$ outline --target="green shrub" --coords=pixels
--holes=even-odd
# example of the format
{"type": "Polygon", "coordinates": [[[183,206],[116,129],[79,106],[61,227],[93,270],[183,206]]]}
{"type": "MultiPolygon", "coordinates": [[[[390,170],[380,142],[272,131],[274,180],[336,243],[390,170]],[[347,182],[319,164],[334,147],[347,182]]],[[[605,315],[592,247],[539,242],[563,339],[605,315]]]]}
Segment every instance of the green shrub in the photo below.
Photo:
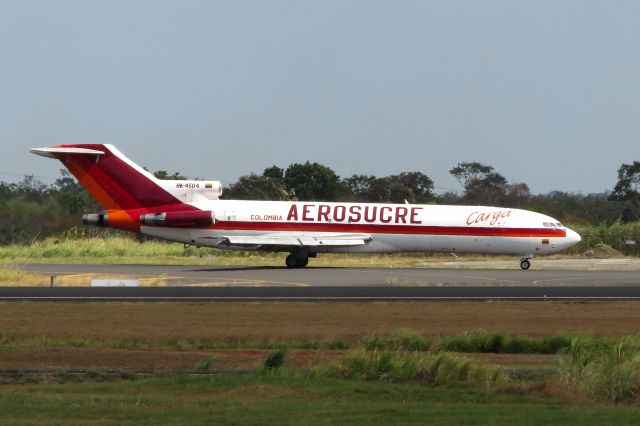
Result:
{"type": "Polygon", "coordinates": [[[407,329],[399,329],[390,335],[386,336],[371,335],[363,337],[361,340],[361,344],[365,349],[372,350],[414,351],[427,351],[431,346],[431,340],[426,338],[419,333],[415,331],[407,329]]]}
{"type": "Polygon", "coordinates": [[[325,343],[326,348],[332,350],[342,350],[347,349],[349,348],[349,344],[345,342],[339,341],[330,341],[325,343]]]}
{"type": "Polygon", "coordinates": [[[570,347],[572,341],[571,337],[564,335],[554,335],[554,336],[542,338],[547,352],[537,352],[542,353],[554,354],[566,349],[570,347]]]}
{"type": "Polygon", "coordinates": [[[281,367],[284,363],[285,357],[288,350],[284,348],[274,351],[270,352],[267,356],[263,362],[263,368],[265,371],[269,371],[277,369],[281,367]]]}
{"type": "Polygon", "coordinates": [[[465,332],[461,334],[448,337],[441,344],[440,349],[444,351],[455,352],[468,352],[495,353],[500,353],[503,349],[505,338],[503,334],[495,332],[487,332],[482,330],[473,333],[465,332]]]}
{"type": "Polygon", "coordinates": [[[201,360],[197,363],[196,364],[194,368],[197,371],[205,371],[210,370],[212,366],[214,361],[218,359],[218,355],[211,355],[201,360]]]}

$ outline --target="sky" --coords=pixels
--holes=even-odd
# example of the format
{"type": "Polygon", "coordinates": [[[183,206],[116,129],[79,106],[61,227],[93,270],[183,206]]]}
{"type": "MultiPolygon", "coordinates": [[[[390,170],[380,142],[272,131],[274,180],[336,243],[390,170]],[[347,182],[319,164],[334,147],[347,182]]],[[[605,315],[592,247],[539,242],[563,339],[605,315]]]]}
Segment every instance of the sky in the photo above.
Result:
{"type": "Polygon", "coordinates": [[[112,143],[134,161],[153,170],[178,171],[189,176],[233,182],[240,176],[274,164],[283,167],[295,162],[316,161],[333,168],[339,175],[366,174],[381,176],[418,170],[432,178],[439,192],[462,189],[448,171],[460,161],[478,161],[492,166],[512,182],[526,182],[535,194],[556,190],[589,193],[609,190],[616,184],[619,165],[640,159],[640,24],[640,1],[539,0],[529,1],[290,0],[248,1],[141,0],[71,1],[0,0],[0,180],[15,181],[23,174],[41,175],[47,184],[58,175],[60,163],[26,153],[26,148],[68,143],[112,143]]]}

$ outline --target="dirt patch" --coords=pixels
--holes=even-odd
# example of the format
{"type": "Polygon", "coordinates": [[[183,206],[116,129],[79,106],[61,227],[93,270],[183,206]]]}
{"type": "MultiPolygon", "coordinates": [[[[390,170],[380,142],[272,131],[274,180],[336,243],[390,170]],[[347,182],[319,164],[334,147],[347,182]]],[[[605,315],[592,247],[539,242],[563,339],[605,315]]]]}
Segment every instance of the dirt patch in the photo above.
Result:
{"type": "Polygon", "coordinates": [[[541,369],[554,368],[556,365],[556,355],[526,354],[503,354],[481,353],[469,353],[464,355],[478,360],[492,364],[515,369],[541,369]]]}
{"type": "MultiPolygon", "coordinates": [[[[142,347],[154,347],[185,348],[180,344],[223,342],[232,345],[237,343],[302,342],[329,342],[333,341],[353,343],[370,334],[388,334],[400,328],[409,328],[427,335],[445,335],[481,329],[513,334],[541,336],[565,333],[573,335],[588,333],[614,335],[635,334],[640,327],[639,302],[456,302],[452,303],[432,302],[340,303],[141,303],[119,302],[94,303],[52,302],[0,302],[0,330],[4,331],[8,345],[33,340],[33,346],[43,346],[40,340],[84,339],[81,346],[115,346],[122,347],[134,343],[142,347]]],[[[56,346],[80,346],[61,343],[56,346]]]]}
{"type": "MultiPolygon", "coordinates": [[[[54,368],[94,369],[145,370],[187,370],[194,369],[197,363],[210,356],[215,356],[209,369],[222,370],[252,370],[260,366],[269,351],[264,350],[134,350],[103,348],[45,348],[5,348],[0,351],[0,368],[16,369],[21,368],[34,368],[39,369],[54,368]]],[[[285,366],[293,368],[310,368],[329,361],[341,358],[345,351],[293,350],[287,353],[285,366]]]]}

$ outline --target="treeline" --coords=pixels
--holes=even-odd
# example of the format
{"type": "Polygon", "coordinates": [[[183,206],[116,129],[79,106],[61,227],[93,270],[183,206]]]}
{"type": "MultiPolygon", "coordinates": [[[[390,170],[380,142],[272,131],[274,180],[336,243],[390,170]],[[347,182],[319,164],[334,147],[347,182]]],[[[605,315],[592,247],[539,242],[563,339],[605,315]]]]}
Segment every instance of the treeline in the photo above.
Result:
{"type": "Polygon", "coordinates": [[[420,172],[405,172],[395,175],[380,177],[369,175],[353,175],[342,179],[329,167],[316,163],[292,164],[286,170],[275,166],[265,169],[261,175],[253,174],[242,176],[223,193],[224,199],[339,201],[375,202],[388,203],[418,203],[468,205],[485,205],[527,209],[544,213],[570,224],[593,225],[612,223],[616,221],[629,222],[640,220],[640,161],[629,164],[623,164],[618,171],[618,184],[608,193],[584,194],[555,191],[549,194],[532,194],[526,183],[510,182],[492,167],[478,162],[460,163],[450,170],[450,174],[459,181],[463,189],[462,193],[450,192],[435,194],[433,179],[420,172]]]}
{"type": "Polygon", "coordinates": [[[30,243],[38,239],[43,238],[80,224],[81,213],[99,211],[100,209],[90,196],[66,170],[61,170],[61,177],[55,180],[53,184],[47,185],[32,176],[26,176],[20,183],[12,183],[0,182],[0,244],[21,243],[30,243]]]}
{"type": "MultiPolygon", "coordinates": [[[[448,192],[436,194],[433,179],[421,172],[416,171],[381,177],[366,175],[339,176],[330,167],[310,162],[292,164],[285,169],[275,166],[266,168],[262,174],[251,174],[243,176],[226,188],[223,195],[223,199],[339,201],[394,203],[409,203],[488,205],[527,209],[547,214],[571,225],[603,225],[618,222],[626,223],[640,220],[640,161],[621,165],[618,171],[618,182],[610,192],[586,195],[577,193],[555,192],[548,194],[532,194],[526,183],[510,182],[492,167],[476,162],[458,164],[449,171],[460,183],[463,189],[462,193],[448,192]]],[[[66,170],[61,170],[61,176],[48,186],[32,176],[28,176],[18,183],[0,182],[0,244],[29,243],[79,225],[81,214],[100,211],[100,207],[66,170]]],[[[160,170],[154,173],[160,179],[182,179],[183,175],[160,170]]]]}

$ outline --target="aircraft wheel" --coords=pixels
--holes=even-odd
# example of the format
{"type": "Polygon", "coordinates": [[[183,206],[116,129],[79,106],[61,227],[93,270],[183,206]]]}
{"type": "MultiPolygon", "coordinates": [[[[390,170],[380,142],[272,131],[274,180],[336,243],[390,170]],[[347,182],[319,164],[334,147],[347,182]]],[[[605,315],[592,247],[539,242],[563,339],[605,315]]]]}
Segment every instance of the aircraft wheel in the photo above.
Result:
{"type": "Polygon", "coordinates": [[[286,257],[285,262],[287,268],[293,268],[297,267],[298,261],[297,257],[293,254],[291,254],[286,257]]]}
{"type": "Polygon", "coordinates": [[[291,255],[287,256],[285,261],[287,268],[303,268],[307,266],[308,262],[308,257],[299,257],[294,254],[289,254],[291,255]]]}
{"type": "Polygon", "coordinates": [[[527,259],[522,259],[520,265],[521,269],[526,270],[528,270],[530,267],[530,261],[527,259]]]}

